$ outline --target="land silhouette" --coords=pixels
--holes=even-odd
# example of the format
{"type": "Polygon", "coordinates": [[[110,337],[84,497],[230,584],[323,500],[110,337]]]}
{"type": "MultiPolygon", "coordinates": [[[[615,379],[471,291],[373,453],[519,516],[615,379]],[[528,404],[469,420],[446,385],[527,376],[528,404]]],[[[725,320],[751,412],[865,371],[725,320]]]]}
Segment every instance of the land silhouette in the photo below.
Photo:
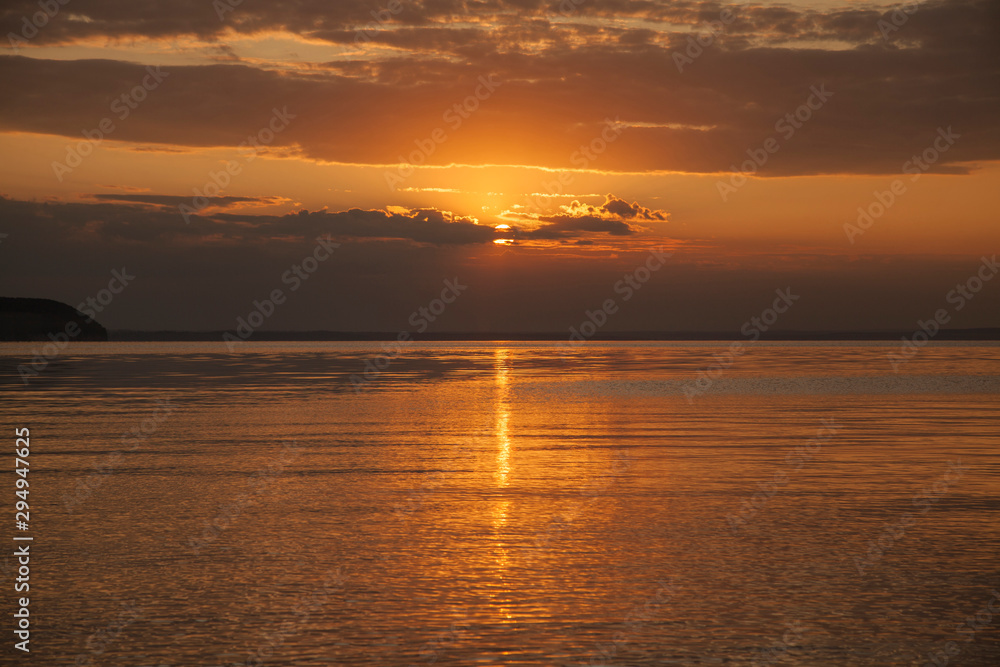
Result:
{"type": "Polygon", "coordinates": [[[107,341],[109,337],[107,329],[101,324],[68,305],[52,299],[0,297],[0,341],[55,341],[64,338],[71,341],[107,341]]]}
{"type": "MultiPolygon", "coordinates": [[[[221,341],[226,331],[145,330],[115,330],[110,332],[102,325],[69,305],[50,299],[0,297],[0,341],[55,341],[64,335],[71,341],[130,341],[134,342],[207,341],[221,341]]],[[[428,331],[420,334],[411,333],[413,341],[576,341],[568,332],[541,331],[527,332],[502,331],[490,332],[428,331]]],[[[606,331],[584,338],[589,341],[730,341],[744,339],[737,331],[606,331]]],[[[763,332],[759,340],[780,341],[863,341],[896,340],[914,335],[912,331],[891,330],[843,331],[778,331],[763,332]]],[[[398,339],[398,332],[346,331],[318,330],[314,331],[256,331],[249,340],[266,341],[385,341],[398,339]]],[[[1000,328],[968,328],[964,329],[942,329],[933,337],[937,340],[954,341],[1000,341],[1000,328]]]]}

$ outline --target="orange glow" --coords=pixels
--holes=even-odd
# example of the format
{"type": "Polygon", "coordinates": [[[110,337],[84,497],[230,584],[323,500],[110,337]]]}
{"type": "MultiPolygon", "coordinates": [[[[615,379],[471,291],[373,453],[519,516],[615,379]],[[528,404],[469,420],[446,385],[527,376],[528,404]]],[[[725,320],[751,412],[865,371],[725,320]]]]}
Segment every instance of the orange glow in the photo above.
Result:
{"type": "MultiPolygon", "coordinates": [[[[498,444],[498,450],[495,476],[499,487],[506,487],[510,471],[511,443],[509,435],[509,425],[510,413],[508,408],[509,396],[508,379],[510,350],[498,349],[495,354],[495,382],[497,389],[496,418],[495,433],[498,444]]],[[[503,518],[505,522],[505,513],[503,518]]]]}
{"type": "MultiPolygon", "coordinates": [[[[495,351],[495,368],[494,383],[497,390],[495,432],[498,446],[495,476],[498,488],[503,489],[507,487],[511,470],[512,442],[509,434],[510,410],[510,392],[508,384],[508,378],[510,362],[510,350],[501,348],[495,351]]],[[[507,526],[511,500],[505,499],[497,501],[492,510],[491,524],[496,534],[495,553],[495,571],[502,580],[509,567],[509,556],[502,533],[507,526]]],[[[502,598],[506,598],[506,590],[503,596],[499,594],[491,597],[502,622],[509,622],[512,618],[509,608],[502,598]]]]}

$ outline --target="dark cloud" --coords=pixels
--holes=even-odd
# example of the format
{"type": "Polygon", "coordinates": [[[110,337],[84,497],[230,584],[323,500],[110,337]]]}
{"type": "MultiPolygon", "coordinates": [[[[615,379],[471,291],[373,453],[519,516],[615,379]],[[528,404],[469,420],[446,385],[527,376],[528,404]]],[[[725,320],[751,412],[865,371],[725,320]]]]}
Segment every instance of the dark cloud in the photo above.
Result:
{"type": "Polygon", "coordinates": [[[647,208],[636,202],[630,203],[610,193],[603,204],[595,206],[574,200],[571,204],[560,207],[560,213],[554,215],[532,217],[528,218],[547,224],[537,229],[531,230],[518,230],[515,238],[530,239],[556,239],[574,235],[579,232],[602,233],[614,236],[627,236],[637,234],[643,228],[629,223],[665,221],[669,218],[667,213],[647,208]]]}
{"type": "MultiPolygon", "coordinates": [[[[172,195],[140,194],[112,194],[101,193],[87,195],[87,198],[103,201],[108,201],[142,203],[175,208],[182,204],[191,205],[191,197],[172,195]]],[[[205,197],[209,207],[216,208],[229,208],[243,204],[274,205],[288,200],[280,197],[252,197],[230,196],[218,196],[216,197],[205,197]]]]}
{"type": "MultiPolygon", "coordinates": [[[[178,208],[181,203],[191,206],[191,198],[166,195],[132,195],[102,194],[91,197],[111,201],[104,203],[31,202],[0,198],[0,217],[14,221],[17,225],[29,227],[44,225],[80,242],[95,244],[110,241],[123,241],[141,243],[179,243],[187,245],[195,241],[238,244],[271,242],[277,239],[310,239],[323,235],[347,239],[392,239],[440,245],[486,243],[494,239],[493,227],[476,225],[469,219],[436,210],[418,210],[402,213],[354,209],[342,212],[304,211],[282,215],[256,215],[241,213],[217,213],[191,216],[188,224],[178,208]]],[[[269,203],[275,198],[218,197],[210,199],[210,206],[228,208],[247,203],[269,203]]]]}
{"type": "MultiPolygon", "coordinates": [[[[165,38],[192,36],[216,43],[232,33],[252,34],[264,31],[286,31],[314,40],[356,44],[381,43],[402,48],[473,53],[469,50],[490,46],[495,52],[514,51],[533,52],[541,42],[561,48],[583,35],[625,43],[643,44],[660,39],[686,39],[690,32],[673,28],[686,25],[702,31],[727,8],[736,18],[717,39],[728,46],[825,39],[861,44],[883,38],[876,24],[879,18],[891,18],[894,9],[861,6],[820,10],[787,6],[751,5],[710,1],[657,2],[650,0],[585,0],[566,13],[567,0],[511,2],[504,0],[401,0],[395,13],[389,11],[390,2],[374,0],[289,0],[278,4],[245,0],[220,16],[216,3],[193,0],[152,1],[139,4],[118,0],[73,0],[72,5],[63,5],[30,39],[31,44],[63,44],[100,37],[116,39],[128,37],[165,38]],[[649,25],[628,28],[614,19],[639,18],[649,25]]],[[[938,36],[962,34],[974,40],[997,28],[987,23],[997,19],[996,5],[988,0],[934,0],[920,3],[907,22],[906,33],[896,33],[906,40],[924,44],[938,36]]],[[[0,10],[0,31],[19,35],[39,9],[38,0],[8,0],[0,10]]],[[[229,58],[233,54],[221,45],[218,49],[229,58]]]]}
{"type": "Polygon", "coordinates": [[[634,234],[635,230],[626,223],[618,220],[589,215],[563,215],[561,216],[547,216],[540,219],[551,224],[534,231],[524,233],[528,238],[558,238],[579,231],[607,233],[616,236],[625,236],[634,234]]]}
{"type": "Polygon", "coordinates": [[[434,209],[423,209],[402,213],[390,213],[385,211],[352,209],[344,212],[310,212],[305,210],[282,216],[261,216],[255,215],[221,214],[213,218],[213,223],[228,226],[235,223],[241,225],[253,225],[259,232],[273,234],[280,232],[317,236],[325,234],[338,238],[351,239],[401,239],[421,243],[440,245],[489,243],[496,237],[492,227],[479,225],[470,219],[434,209]]]}
{"type": "Polygon", "coordinates": [[[651,209],[645,207],[636,202],[630,203],[609,193],[604,204],[597,208],[597,211],[604,214],[614,216],[623,220],[648,221],[663,221],[667,220],[669,214],[665,212],[651,209]]]}
{"type": "MultiPolygon", "coordinates": [[[[209,206],[225,211],[189,216],[189,223],[178,209],[181,204],[192,205],[191,197],[149,194],[96,194],[87,196],[101,203],[33,202],[0,198],[0,219],[10,220],[17,226],[32,228],[46,227],[52,232],[86,245],[110,242],[191,244],[195,242],[237,245],[313,239],[320,236],[329,236],[343,240],[392,240],[441,246],[487,244],[498,237],[493,226],[479,224],[473,219],[437,209],[421,209],[394,212],[354,209],[339,212],[302,210],[282,215],[267,215],[226,211],[246,205],[269,205],[285,200],[273,197],[208,197],[209,206]]],[[[573,239],[595,234],[621,235],[634,233],[627,224],[607,214],[597,219],[577,212],[572,215],[542,220],[546,224],[532,236],[541,239],[573,239]]]]}
{"type": "MultiPolygon", "coordinates": [[[[691,32],[675,30],[674,23],[688,23],[697,31],[722,11],[718,3],[584,2],[564,21],[555,2],[492,2],[403,2],[404,11],[365,35],[365,47],[349,57],[285,72],[245,63],[171,67],[166,81],[113,133],[113,139],[178,146],[235,146],[265,125],[274,107],[287,108],[297,118],[275,139],[274,147],[321,160],[365,164],[396,164],[437,127],[448,131],[448,139],[426,160],[430,164],[529,164],[571,169],[580,150],[599,136],[606,119],[620,118],[629,128],[590,166],[609,171],[672,170],[707,173],[731,171],[770,138],[780,139],[780,151],[757,170],[760,175],[898,173],[903,163],[926,148],[939,127],[952,127],[962,138],[930,168],[941,173],[966,173],[970,162],[1000,159],[1000,96],[1000,4],[989,0],[938,0],[923,3],[883,40],[877,21],[893,19],[891,11],[867,8],[816,10],[787,7],[736,7],[736,19],[680,73],[674,58],[688,49],[691,32]],[[502,84],[457,130],[450,129],[444,115],[475,92],[480,76],[492,76],[502,84]],[[790,136],[776,130],[776,123],[805,104],[814,86],[826,86],[833,96],[790,136]],[[640,29],[590,19],[630,16],[648,19],[640,29]],[[462,17],[462,28],[447,25],[450,17],[462,17]]],[[[89,22],[57,16],[37,40],[101,36],[194,34],[214,40],[229,29],[246,32],[279,28],[335,43],[352,44],[381,3],[243,3],[221,23],[208,3],[134,5],[119,2],[74,0],[73,12],[89,22]]],[[[108,115],[111,101],[144,78],[143,66],[106,60],[54,61],[27,58],[31,49],[21,49],[22,56],[0,57],[0,75],[8,85],[0,104],[0,130],[39,132],[75,137],[108,115]]],[[[4,25],[37,5],[9,3],[4,25]]]]}

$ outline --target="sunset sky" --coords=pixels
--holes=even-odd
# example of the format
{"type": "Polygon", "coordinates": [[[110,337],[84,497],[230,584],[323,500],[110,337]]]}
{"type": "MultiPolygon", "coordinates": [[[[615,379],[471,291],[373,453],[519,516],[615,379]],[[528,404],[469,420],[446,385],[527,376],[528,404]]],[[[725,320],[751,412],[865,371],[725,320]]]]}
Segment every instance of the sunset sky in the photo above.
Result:
{"type": "MultiPolygon", "coordinates": [[[[469,287],[432,327],[440,331],[565,331],[615,293],[613,286],[658,247],[674,255],[605,326],[608,331],[733,331],[772,303],[775,289],[789,288],[802,299],[776,325],[782,329],[911,329],[945,305],[946,294],[1000,248],[1000,4],[986,0],[943,0],[902,5],[888,2],[657,2],[653,0],[469,0],[215,1],[36,0],[6,2],[0,12],[0,156],[0,295],[55,298],[75,305],[108,285],[112,270],[125,268],[137,277],[98,317],[111,329],[226,330],[283,282],[281,276],[328,234],[341,245],[270,319],[264,329],[384,331],[408,330],[408,315],[440,294],[444,280],[456,278],[469,287]],[[866,229],[858,226],[859,208],[873,214],[866,229]]],[[[987,285],[950,324],[956,327],[998,326],[1000,282],[987,285]]]]}

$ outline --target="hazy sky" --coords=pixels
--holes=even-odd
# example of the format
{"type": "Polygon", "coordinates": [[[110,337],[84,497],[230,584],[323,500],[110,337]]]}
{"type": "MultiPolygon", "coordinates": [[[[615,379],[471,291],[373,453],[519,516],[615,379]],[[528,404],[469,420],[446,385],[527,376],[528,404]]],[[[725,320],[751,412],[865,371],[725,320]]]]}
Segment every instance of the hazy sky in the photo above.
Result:
{"type": "MultiPolygon", "coordinates": [[[[74,304],[99,293],[122,267],[136,277],[100,314],[110,328],[229,329],[277,288],[286,296],[264,329],[408,330],[410,313],[439,296],[447,278],[468,286],[432,326],[436,330],[565,331],[611,297],[618,305],[605,330],[734,330],[772,304],[775,290],[789,288],[801,298],[774,326],[784,329],[910,328],[948,305],[946,296],[1000,248],[1000,4],[991,1],[732,3],[631,0],[393,0],[209,1],[36,0],[6,2],[0,10],[0,155],[0,295],[56,298],[74,304]],[[674,254],[626,302],[617,282],[643,265],[655,247],[674,254]],[[322,234],[341,245],[297,282],[286,273],[313,253],[322,234]]],[[[954,312],[951,326],[1000,326],[999,279],[954,312]]]]}

